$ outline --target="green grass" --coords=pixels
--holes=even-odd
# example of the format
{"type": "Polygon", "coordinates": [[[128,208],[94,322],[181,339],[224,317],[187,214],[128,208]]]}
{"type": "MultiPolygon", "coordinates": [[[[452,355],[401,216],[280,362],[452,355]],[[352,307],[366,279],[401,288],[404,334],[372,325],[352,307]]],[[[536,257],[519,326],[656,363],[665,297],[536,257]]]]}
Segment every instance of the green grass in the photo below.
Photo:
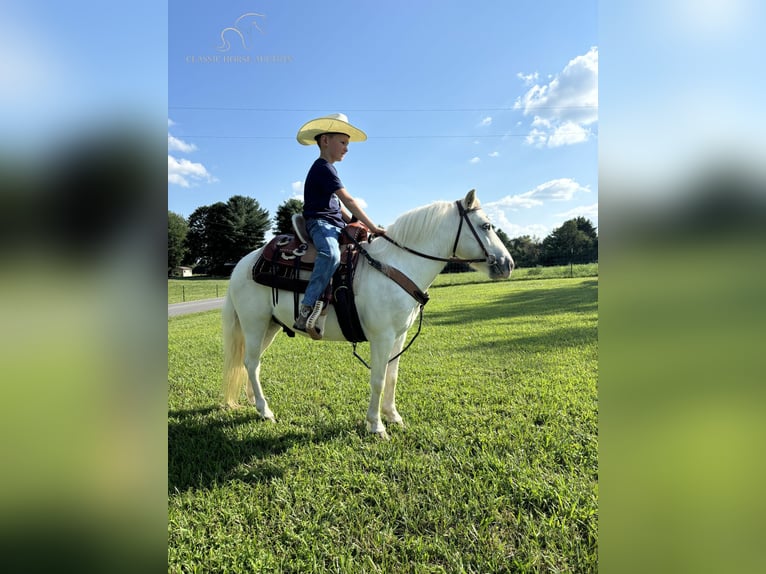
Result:
{"type": "Polygon", "coordinates": [[[252,407],[231,411],[219,408],[221,346],[219,313],[213,312],[169,318],[169,572],[595,572],[597,568],[597,278],[575,278],[463,285],[436,290],[426,308],[422,336],[402,359],[396,401],[407,427],[389,427],[391,441],[379,441],[365,434],[364,419],[368,398],[368,372],[351,355],[350,345],[279,336],[264,358],[261,376],[278,424],[261,423],[252,407]]]}
{"type": "Polygon", "coordinates": [[[224,296],[228,287],[229,279],[210,278],[202,276],[180,279],[168,279],[168,302],[169,304],[215,298],[224,296]]]}
{"type": "MultiPolygon", "coordinates": [[[[512,272],[511,281],[519,281],[535,279],[571,278],[576,277],[598,277],[598,263],[585,264],[545,267],[517,268],[512,272]]],[[[433,284],[434,287],[483,283],[492,281],[485,274],[478,272],[469,272],[465,273],[439,274],[433,284]]]]}
{"type": "MultiPolygon", "coordinates": [[[[201,276],[183,279],[168,279],[168,300],[169,304],[221,297],[225,295],[229,280],[201,276]]],[[[572,277],[598,277],[598,263],[567,266],[523,268],[514,269],[511,280],[546,279],[572,277]]],[[[440,274],[434,282],[433,287],[482,283],[490,281],[485,274],[477,272],[451,274],[440,274]]]]}

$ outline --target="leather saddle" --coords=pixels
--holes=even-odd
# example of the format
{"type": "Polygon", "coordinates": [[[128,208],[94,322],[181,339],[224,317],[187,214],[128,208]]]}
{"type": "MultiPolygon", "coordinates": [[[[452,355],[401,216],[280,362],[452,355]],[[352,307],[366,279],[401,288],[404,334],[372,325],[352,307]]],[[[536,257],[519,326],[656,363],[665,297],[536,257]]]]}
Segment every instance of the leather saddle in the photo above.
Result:
{"type": "Polygon", "coordinates": [[[297,213],[292,215],[291,221],[293,228],[298,239],[302,242],[307,244],[311,243],[311,239],[306,229],[305,220],[304,215],[297,213]]]}
{"type": "MultiPolygon", "coordinates": [[[[271,287],[274,305],[278,304],[279,290],[294,292],[294,314],[297,315],[299,294],[305,293],[308,283],[309,272],[313,269],[316,260],[317,252],[305,229],[305,222],[302,215],[296,214],[292,219],[295,234],[282,234],[275,237],[265,246],[252,271],[253,280],[259,284],[271,287]]],[[[359,321],[354,300],[352,285],[360,251],[358,245],[366,241],[370,231],[361,222],[352,222],[346,227],[340,237],[341,262],[322,298],[325,303],[325,310],[330,303],[335,306],[338,320],[345,337],[350,341],[357,342],[366,340],[359,321]]],[[[287,326],[283,325],[289,336],[292,331],[287,326]]]]}
{"type": "MultiPolygon", "coordinates": [[[[282,234],[275,237],[265,246],[260,258],[274,265],[292,268],[296,266],[304,270],[312,270],[316,260],[317,252],[306,231],[305,220],[301,214],[294,214],[292,220],[295,234],[282,234]]],[[[358,255],[357,243],[366,243],[369,235],[368,228],[359,222],[354,222],[347,225],[341,234],[339,242],[341,249],[341,266],[346,263],[347,258],[351,255],[358,255]]]]}

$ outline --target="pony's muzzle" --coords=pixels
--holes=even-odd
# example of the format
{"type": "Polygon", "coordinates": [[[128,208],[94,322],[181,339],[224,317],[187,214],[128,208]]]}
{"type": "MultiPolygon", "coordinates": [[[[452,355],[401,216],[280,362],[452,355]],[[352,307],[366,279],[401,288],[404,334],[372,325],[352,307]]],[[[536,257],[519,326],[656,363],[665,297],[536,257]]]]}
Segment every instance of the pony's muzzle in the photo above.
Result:
{"type": "Polygon", "coordinates": [[[490,272],[490,278],[495,279],[505,279],[509,278],[514,267],[513,258],[504,256],[498,258],[492,254],[488,258],[488,264],[490,272]]]}

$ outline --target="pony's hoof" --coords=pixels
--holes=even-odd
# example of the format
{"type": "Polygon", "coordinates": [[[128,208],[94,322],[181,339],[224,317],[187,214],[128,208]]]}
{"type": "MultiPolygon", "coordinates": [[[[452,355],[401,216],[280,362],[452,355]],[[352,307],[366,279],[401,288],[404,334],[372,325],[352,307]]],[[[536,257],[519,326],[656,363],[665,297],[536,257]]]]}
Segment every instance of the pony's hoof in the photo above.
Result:
{"type": "Polygon", "coordinates": [[[378,440],[387,441],[391,438],[390,437],[386,431],[387,430],[383,430],[377,432],[371,433],[374,438],[378,440]]]}
{"type": "Polygon", "coordinates": [[[276,420],[273,414],[272,414],[268,416],[262,416],[261,419],[262,421],[273,424],[276,424],[276,420]]]}
{"type": "Polygon", "coordinates": [[[405,425],[403,418],[398,414],[394,415],[385,415],[384,413],[383,417],[386,422],[397,426],[404,429],[405,425]]]}

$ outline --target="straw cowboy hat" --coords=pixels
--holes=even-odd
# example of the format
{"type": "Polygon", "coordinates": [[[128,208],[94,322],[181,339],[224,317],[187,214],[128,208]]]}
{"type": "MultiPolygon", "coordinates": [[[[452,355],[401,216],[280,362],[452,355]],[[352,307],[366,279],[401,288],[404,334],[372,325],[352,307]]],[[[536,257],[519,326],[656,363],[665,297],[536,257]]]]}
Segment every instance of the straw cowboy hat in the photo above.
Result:
{"type": "Polygon", "coordinates": [[[341,133],[347,135],[350,142],[361,142],[367,139],[366,133],[348,123],[348,119],[346,115],[341,113],[337,113],[311,120],[303,125],[299,130],[297,137],[297,141],[303,145],[316,145],[316,136],[326,133],[341,133]]]}

